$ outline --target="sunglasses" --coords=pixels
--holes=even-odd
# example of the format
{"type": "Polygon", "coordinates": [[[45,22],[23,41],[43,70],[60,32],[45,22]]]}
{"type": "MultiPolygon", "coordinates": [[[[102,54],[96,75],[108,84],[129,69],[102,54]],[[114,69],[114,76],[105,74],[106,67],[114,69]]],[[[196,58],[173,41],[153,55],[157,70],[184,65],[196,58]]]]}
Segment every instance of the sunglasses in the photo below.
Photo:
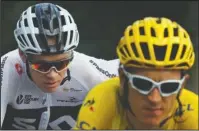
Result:
{"type": "Polygon", "coordinates": [[[161,95],[161,96],[165,97],[169,96],[173,94],[177,94],[180,90],[185,79],[185,77],[184,77],[180,80],[169,80],[158,82],[156,82],[151,79],[150,78],[138,75],[133,75],[126,71],[122,65],[121,67],[124,73],[128,78],[131,86],[133,88],[139,92],[144,95],[148,95],[153,89],[157,87],[161,95]]]}
{"type": "Polygon", "coordinates": [[[50,72],[50,70],[54,68],[56,71],[56,72],[60,72],[66,69],[70,63],[72,61],[73,57],[65,59],[62,59],[64,60],[50,62],[44,61],[32,62],[28,61],[29,64],[32,69],[41,73],[45,74],[50,72]]]}

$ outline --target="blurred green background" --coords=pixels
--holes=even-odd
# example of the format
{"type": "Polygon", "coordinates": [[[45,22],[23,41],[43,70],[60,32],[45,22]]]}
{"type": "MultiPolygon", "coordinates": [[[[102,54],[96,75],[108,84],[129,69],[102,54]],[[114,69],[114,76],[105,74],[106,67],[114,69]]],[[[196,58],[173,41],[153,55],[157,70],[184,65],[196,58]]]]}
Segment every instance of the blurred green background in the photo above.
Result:
{"type": "MultiPolygon", "coordinates": [[[[109,59],[113,59],[117,58],[115,49],[118,42],[120,38],[123,34],[124,29],[135,20],[140,19],[147,16],[167,17],[179,23],[187,30],[191,37],[194,47],[196,54],[196,61],[194,66],[189,72],[191,76],[191,79],[188,84],[187,88],[197,93],[198,93],[198,1],[139,1],[141,2],[135,1],[81,1],[46,1],[44,2],[49,2],[60,5],[66,9],[71,13],[75,20],[77,24],[80,34],[80,43],[77,51],[100,58],[109,59]]],[[[43,2],[43,1],[2,1],[1,4],[1,56],[11,50],[12,50],[18,47],[14,39],[13,32],[15,28],[16,23],[22,12],[28,7],[36,3],[43,2]]]]}

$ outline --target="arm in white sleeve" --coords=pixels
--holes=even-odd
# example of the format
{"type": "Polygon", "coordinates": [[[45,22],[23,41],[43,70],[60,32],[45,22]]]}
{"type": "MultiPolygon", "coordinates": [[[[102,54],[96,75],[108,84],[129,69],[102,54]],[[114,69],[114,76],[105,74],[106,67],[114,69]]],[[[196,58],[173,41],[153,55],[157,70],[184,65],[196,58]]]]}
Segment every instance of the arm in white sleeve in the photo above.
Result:
{"type": "Polygon", "coordinates": [[[2,127],[2,126],[4,119],[7,107],[7,105],[9,102],[9,97],[10,95],[8,94],[11,94],[12,90],[9,90],[9,83],[13,81],[10,81],[11,77],[10,79],[11,75],[10,77],[10,70],[11,72],[12,68],[10,68],[9,64],[10,64],[8,59],[9,59],[7,55],[5,55],[1,57],[1,129],[2,127]]]}
{"type": "Polygon", "coordinates": [[[84,68],[88,70],[87,72],[89,73],[86,73],[88,76],[84,78],[89,78],[88,82],[87,80],[85,80],[88,84],[88,88],[90,89],[97,85],[98,84],[104,81],[114,77],[117,77],[119,73],[118,74],[119,63],[119,59],[108,60],[97,58],[91,56],[83,55],[85,62],[86,60],[87,69],[86,67],[84,68]]]}

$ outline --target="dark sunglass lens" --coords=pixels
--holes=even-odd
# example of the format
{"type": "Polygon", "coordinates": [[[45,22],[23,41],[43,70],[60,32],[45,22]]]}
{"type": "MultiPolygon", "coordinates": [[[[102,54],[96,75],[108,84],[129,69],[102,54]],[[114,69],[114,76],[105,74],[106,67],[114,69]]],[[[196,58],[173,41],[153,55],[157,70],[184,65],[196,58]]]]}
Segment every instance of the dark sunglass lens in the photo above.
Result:
{"type": "Polygon", "coordinates": [[[55,63],[54,65],[58,71],[64,69],[65,67],[64,63],[62,62],[58,62],[60,63],[55,63]]]}
{"type": "Polygon", "coordinates": [[[46,63],[43,63],[42,65],[41,63],[38,69],[38,70],[46,72],[51,68],[51,65],[46,63]]]}
{"type": "Polygon", "coordinates": [[[178,88],[179,87],[179,83],[163,83],[161,86],[161,91],[164,93],[171,93],[175,92],[178,88]]]}
{"type": "Polygon", "coordinates": [[[60,71],[61,70],[67,67],[70,61],[68,60],[63,60],[65,61],[61,61],[54,64],[54,65],[56,68],[56,69],[60,71]]]}
{"type": "Polygon", "coordinates": [[[153,84],[149,81],[139,78],[133,78],[133,83],[135,87],[143,91],[149,91],[152,87],[153,84]]]}

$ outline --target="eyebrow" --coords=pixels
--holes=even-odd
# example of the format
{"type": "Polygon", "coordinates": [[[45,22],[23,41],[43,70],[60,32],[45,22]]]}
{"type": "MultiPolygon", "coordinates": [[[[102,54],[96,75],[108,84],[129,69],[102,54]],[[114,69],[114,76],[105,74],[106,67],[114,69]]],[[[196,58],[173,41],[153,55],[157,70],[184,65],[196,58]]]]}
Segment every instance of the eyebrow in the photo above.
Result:
{"type": "MultiPolygon", "coordinates": [[[[68,55],[64,56],[66,57],[55,61],[50,61],[42,60],[31,60],[29,59],[27,60],[31,63],[42,63],[43,61],[43,63],[47,62],[45,63],[59,62],[63,60],[67,60],[68,58],[68,60],[73,58],[74,57],[74,53],[73,52],[69,52],[69,53],[66,54],[68,55]]],[[[33,57],[31,58],[33,59],[33,57]]]]}
{"type": "Polygon", "coordinates": [[[42,60],[38,60],[28,61],[31,63],[47,63],[60,62],[65,60],[69,60],[73,58],[73,56],[72,56],[68,58],[59,59],[61,60],[51,61],[42,60]]]}

